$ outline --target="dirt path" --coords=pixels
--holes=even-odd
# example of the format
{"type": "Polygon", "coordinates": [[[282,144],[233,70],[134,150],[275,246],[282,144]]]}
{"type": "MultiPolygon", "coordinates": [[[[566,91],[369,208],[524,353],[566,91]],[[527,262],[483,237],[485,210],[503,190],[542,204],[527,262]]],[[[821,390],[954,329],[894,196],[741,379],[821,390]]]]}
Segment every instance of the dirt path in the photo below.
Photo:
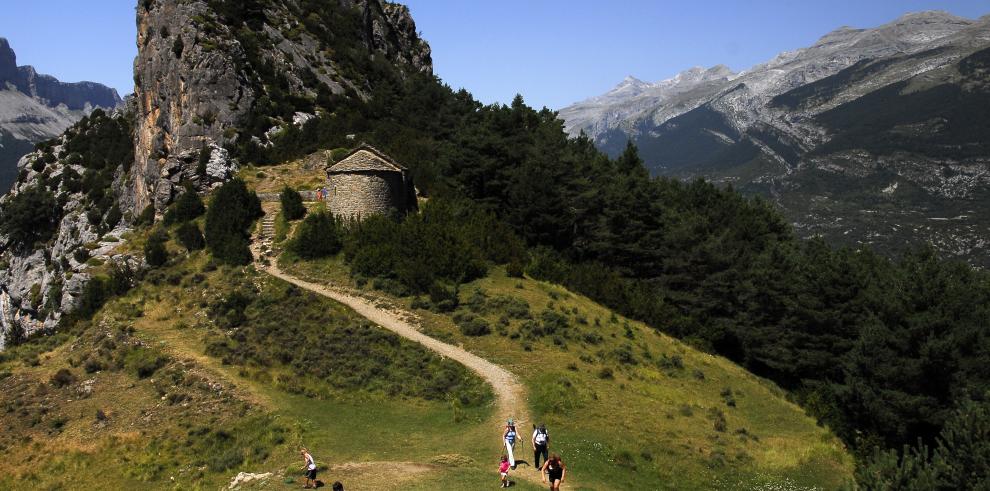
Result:
{"type": "Polygon", "coordinates": [[[400,336],[418,343],[444,357],[451,358],[465,366],[482,378],[492,387],[496,398],[496,409],[495,418],[500,422],[512,416],[521,422],[531,421],[528,414],[524,387],[511,372],[458,346],[452,345],[427,336],[405,320],[396,312],[380,308],[368,299],[352,295],[331,287],[302,280],[285,273],[273,263],[267,266],[257,264],[258,268],[282,280],[336,301],[349,307],[362,316],[400,336]]]}
{"type": "MultiPolygon", "coordinates": [[[[520,430],[520,438],[528,442],[528,435],[524,425],[531,423],[525,388],[515,375],[500,366],[457,346],[443,342],[422,333],[405,319],[413,318],[412,314],[378,306],[373,301],[332,286],[303,280],[282,271],[277,265],[277,258],[271,251],[271,239],[276,209],[266,209],[267,222],[263,220],[252,246],[256,268],[282,280],[345,305],[376,324],[402,337],[420,344],[440,355],[457,361],[486,381],[492,387],[495,397],[495,411],[490,422],[493,433],[500,433],[507,418],[514,418],[520,430]]],[[[538,475],[527,469],[514,474],[514,478],[536,483],[540,482],[538,475]]],[[[524,449],[529,445],[525,443],[521,446],[517,445],[517,457],[522,460],[530,460],[524,449]]],[[[347,465],[361,466],[367,463],[352,463],[347,465]]]]}

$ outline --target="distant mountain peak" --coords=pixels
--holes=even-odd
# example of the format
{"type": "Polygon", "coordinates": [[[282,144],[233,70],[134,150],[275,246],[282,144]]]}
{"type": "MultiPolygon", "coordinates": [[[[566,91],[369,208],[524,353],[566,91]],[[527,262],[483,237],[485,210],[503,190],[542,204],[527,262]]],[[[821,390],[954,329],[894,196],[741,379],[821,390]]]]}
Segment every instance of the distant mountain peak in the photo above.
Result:
{"type": "Polygon", "coordinates": [[[680,72],[674,76],[664,80],[653,85],[661,88],[682,86],[703,83],[732,77],[736,74],[727,66],[723,64],[719,64],[708,68],[696,66],[680,72]]]}
{"type": "Polygon", "coordinates": [[[628,86],[646,86],[650,84],[632,75],[627,75],[617,86],[617,88],[628,86]]]}
{"type": "Polygon", "coordinates": [[[904,14],[889,24],[920,23],[944,22],[959,23],[972,23],[973,21],[964,17],[957,16],[949,12],[942,10],[930,10],[926,11],[912,12],[904,14]]]}
{"type": "Polygon", "coordinates": [[[10,46],[8,41],[6,38],[0,37],[0,89],[2,86],[3,82],[13,79],[17,74],[16,55],[10,46]]]}

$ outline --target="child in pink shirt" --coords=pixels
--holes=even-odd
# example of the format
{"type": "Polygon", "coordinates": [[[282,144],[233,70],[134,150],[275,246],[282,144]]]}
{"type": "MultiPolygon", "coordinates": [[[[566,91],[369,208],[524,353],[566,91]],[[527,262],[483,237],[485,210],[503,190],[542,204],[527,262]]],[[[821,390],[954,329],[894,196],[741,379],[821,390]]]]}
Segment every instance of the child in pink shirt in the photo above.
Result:
{"type": "Polygon", "coordinates": [[[501,482],[501,486],[499,487],[507,488],[509,487],[508,474],[510,467],[507,456],[503,455],[499,466],[499,470],[501,482]]]}

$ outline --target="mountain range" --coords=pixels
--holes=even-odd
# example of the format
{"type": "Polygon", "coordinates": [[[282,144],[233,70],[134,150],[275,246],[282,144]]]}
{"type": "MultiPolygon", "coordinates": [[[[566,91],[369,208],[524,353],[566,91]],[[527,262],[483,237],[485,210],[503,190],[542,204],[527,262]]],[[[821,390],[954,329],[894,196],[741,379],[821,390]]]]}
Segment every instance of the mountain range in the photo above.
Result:
{"type": "Polygon", "coordinates": [[[703,177],[776,202],[803,236],[821,235],[835,243],[857,247],[867,245],[896,255],[908,244],[931,243],[943,254],[986,267],[990,262],[987,252],[990,221],[982,211],[990,204],[990,133],[990,16],[973,20],[935,11],[909,14],[871,30],[843,27],[825,35],[810,47],[786,52],[740,73],[722,65],[689,69],[667,80],[651,83],[629,77],[605,94],[565,107],[559,113],[572,137],[584,133],[601,149],[615,157],[632,140],[652,174],[688,178],[703,177]]]}
{"type": "Polygon", "coordinates": [[[121,99],[114,89],[92,82],[64,83],[49,75],[40,74],[31,66],[18,66],[15,53],[6,39],[0,37],[0,194],[5,193],[17,178],[17,161],[33,149],[35,143],[52,138],[62,133],[66,128],[97,107],[114,108],[121,104],[121,99]]]}

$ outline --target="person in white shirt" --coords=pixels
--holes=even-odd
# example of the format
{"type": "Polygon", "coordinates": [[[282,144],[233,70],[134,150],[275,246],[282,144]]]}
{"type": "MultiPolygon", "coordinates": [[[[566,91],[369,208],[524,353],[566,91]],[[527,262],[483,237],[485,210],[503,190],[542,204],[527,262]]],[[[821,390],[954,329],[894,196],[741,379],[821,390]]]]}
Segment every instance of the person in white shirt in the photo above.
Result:
{"type": "Polygon", "coordinates": [[[549,436],[544,424],[540,424],[538,428],[534,426],[534,431],[532,437],[532,443],[534,451],[534,466],[538,469],[540,469],[540,460],[541,454],[544,461],[548,459],[549,436]]]}
{"type": "Polygon", "coordinates": [[[316,473],[317,467],[314,459],[305,447],[300,449],[300,453],[304,460],[304,464],[303,468],[306,472],[306,480],[304,488],[309,489],[316,487],[316,473]]]}

